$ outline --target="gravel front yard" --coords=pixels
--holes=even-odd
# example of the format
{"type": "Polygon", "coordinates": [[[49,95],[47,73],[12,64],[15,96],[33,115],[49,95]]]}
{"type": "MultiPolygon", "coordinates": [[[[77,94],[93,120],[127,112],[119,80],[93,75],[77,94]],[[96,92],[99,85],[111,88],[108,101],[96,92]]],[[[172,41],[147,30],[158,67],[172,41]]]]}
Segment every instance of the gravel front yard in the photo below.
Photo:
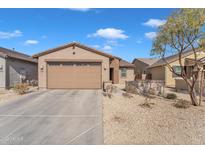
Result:
{"type": "Polygon", "coordinates": [[[151,102],[153,103],[152,108],[148,108],[139,106],[140,104],[144,103],[144,97],[137,95],[131,95],[134,97],[130,98],[125,97],[120,93],[115,93],[112,98],[109,98],[104,96],[103,101],[103,112],[104,134],[104,143],[107,144],[205,144],[205,102],[203,102],[203,106],[197,107],[192,106],[186,109],[177,108],[172,105],[175,102],[164,99],[152,99],[151,102]]]}
{"type": "MultiPolygon", "coordinates": [[[[16,93],[13,89],[9,89],[11,90],[0,90],[0,103],[4,103],[10,100],[13,100],[19,97],[23,96],[24,95],[20,95],[16,93]]],[[[28,93],[34,92],[37,91],[37,87],[29,87],[28,93]]]]}

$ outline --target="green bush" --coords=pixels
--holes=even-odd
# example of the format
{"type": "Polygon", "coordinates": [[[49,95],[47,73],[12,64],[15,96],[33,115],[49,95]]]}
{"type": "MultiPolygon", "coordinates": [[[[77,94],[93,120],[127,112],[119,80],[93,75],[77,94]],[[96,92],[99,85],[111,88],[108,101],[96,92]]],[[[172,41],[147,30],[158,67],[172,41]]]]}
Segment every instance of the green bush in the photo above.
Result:
{"type": "Polygon", "coordinates": [[[18,83],[20,84],[16,84],[14,87],[14,91],[21,95],[27,93],[29,89],[29,84],[25,83],[18,83]]]}
{"type": "Polygon", "coordinates": [[[172,99],[173,100],[177,99],[177,95],[173,93],[168,93],[166,96],[167,99],[172,99]]]}

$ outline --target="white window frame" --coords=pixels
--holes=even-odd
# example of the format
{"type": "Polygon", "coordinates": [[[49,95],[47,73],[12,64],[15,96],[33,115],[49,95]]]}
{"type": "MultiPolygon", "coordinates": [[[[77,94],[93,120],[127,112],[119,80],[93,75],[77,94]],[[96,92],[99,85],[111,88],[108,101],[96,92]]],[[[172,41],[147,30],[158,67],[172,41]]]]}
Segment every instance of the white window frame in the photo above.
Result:
{"type": "Polygon", "coordinates": [[[174,66],[173,67],[174,71],[176,74],[173,73],[173,77],[175,78],[180,76],[175,75],[177,74],[181,75],[182,70],[181,66],[177,65],[176,65],[174,66]],[[176,68],[181,69],[178,71],[176,71],[176,68]]]}
{"type": "Polygon", "coordinates": [[[121,68],[121,78],[126,78],[127,76],[127,68],[121,68]],[[124,71],[126,72],[123,72],[124,71]]]}

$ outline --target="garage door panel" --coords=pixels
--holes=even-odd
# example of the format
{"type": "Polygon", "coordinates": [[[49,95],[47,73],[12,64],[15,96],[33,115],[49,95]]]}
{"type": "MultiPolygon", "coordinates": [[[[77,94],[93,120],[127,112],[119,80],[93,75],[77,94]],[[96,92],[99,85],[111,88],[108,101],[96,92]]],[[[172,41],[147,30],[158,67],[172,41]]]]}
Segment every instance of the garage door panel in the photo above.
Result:
{"type": "Polygon", "coordinates": [[[65,65],[64,65],[60,63],[59,64],[51,65],[48,64],[48,72],[47,80],[48,88],[67,89],[97,89],[101,88],[101,65],[100,63],[96,64],[88,63],[87,66],[84,62],[82,66],[78,63],[76,64],[69,65],[69,63],[65,65]]]}

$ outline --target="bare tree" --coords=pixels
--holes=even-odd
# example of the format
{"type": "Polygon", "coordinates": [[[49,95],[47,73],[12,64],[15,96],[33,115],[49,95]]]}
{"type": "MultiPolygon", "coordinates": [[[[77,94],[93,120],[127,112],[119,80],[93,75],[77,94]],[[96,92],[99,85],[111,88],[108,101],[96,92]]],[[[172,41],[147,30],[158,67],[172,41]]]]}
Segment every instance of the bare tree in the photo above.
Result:
{"type": "Polygon", "coordinates": [[[200,74],[201,68],[197,61],[198,60],[197,56],[197,52],[204,49],[205,40],[204,42],[205,34],[204,35],[205,18],[205,9],[178,9],[169,17],[168,17],[167,21],[163,26],[159,27],[159,32],[158,30],[157,36],[153,42],[153,46],[150,54],[156,55],[160,55],[164,61],[171,72],[177,76],[182,78],[185,82],[188,88],[192,104],[196,106],[200,105],[198,98],[197,100],[197,95],[195,87],[200,74]],[[190,80],[184,68],[183,53],[188,51],[194,53],[194,71],[191,76],[191,80],[190,80]],[[165,56],[169,55],[174,53],[178,55],[178,61],[181,69],[181,73],[176,72],[174,68],[166,60],[165,56]]]}

